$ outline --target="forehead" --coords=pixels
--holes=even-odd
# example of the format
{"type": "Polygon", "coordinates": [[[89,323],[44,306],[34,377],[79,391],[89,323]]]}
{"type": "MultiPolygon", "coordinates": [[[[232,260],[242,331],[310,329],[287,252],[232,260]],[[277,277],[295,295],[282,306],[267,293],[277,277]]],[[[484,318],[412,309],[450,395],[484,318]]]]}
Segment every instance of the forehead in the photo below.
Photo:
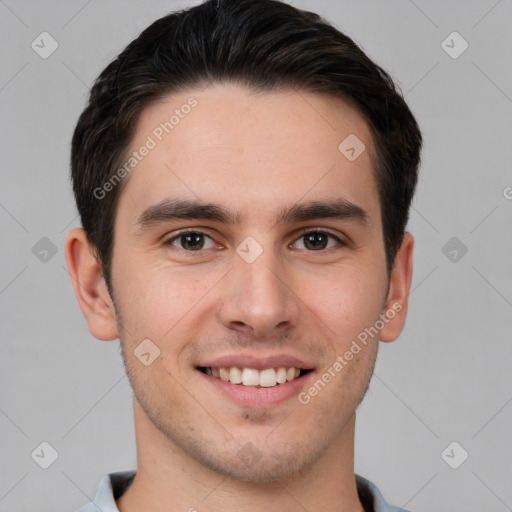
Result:
{"type": "Polygon", "coordinates": [[[230,84],[223,84],[171,95],[145,109],[140,116],[127,157],[132,164],[118,207],[126,206],[134,216],[150,204],[155,204],[168,197],[182,196],[204,201],[227,202],[234,209],[257,207],[258,211],[269,211],[302,199],[311,201],[342,196],[354,203],[364,205],[371,215],[378,216],[378,194],[373,170],[374,150],[370,131],[364,119],[356,110],[343,100],[324,95],[289,90],[254,94],[242,87],[230,84]]]}

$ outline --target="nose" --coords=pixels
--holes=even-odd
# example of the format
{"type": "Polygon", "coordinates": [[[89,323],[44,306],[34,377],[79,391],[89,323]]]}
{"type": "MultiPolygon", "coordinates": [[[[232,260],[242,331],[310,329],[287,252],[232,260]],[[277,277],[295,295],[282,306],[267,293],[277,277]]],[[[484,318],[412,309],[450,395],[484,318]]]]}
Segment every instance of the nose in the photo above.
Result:
{"type": "Polygon", "coordinates": [[[236,255],[233,269],[227,275],[223,284],[222,295],[218,312],[220,322],[228,329],[260,338],[274,336],[296,325],[300,312],[300,300],[293,289],[293,284],[285,272],[283,266],[278,264],[274,256],[270,256],[264,252],[256,261],[248,263],[236,255]]]}

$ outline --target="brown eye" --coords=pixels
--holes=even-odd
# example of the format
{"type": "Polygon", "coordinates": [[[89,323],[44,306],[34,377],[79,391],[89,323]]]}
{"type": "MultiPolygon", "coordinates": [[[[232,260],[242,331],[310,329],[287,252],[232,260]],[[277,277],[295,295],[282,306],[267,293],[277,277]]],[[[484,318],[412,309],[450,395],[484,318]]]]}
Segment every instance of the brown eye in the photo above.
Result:
{"type": "Polygon", "coordinates": [[[295,243],[293,248],[300,249],[305,249],[309,251],[321,251],[339,245],[343,245],[339,239],[330,233],[319,231],[313,231],[303,234],[295,243]]]}
{"type": "Polygon", "coordinates": [[[304,244],[306,248],[312,250],[316,250],[325,249],[328,243],[328,236],[324,233],[311,233],[303,237],[304,244]]]}
{"type": "Polygon", "coordinates": [[[200,251],[201,249],[205,249],[212,248],[214,244],[213,240],[205,234],[198,232],[189,232],[180,234],[174,237],[165,244],[170,245],[188,251],[200,251]]]}

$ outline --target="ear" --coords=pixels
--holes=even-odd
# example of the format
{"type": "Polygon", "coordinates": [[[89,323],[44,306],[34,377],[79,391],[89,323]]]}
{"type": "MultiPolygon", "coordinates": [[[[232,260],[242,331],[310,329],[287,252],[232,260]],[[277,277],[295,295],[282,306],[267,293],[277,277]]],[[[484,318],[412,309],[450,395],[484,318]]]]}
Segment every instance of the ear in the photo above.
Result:
{"type": "Polygon", "coordinates": [[[97,260],[94,247],[90,243],[83,229],[77,228],[68,233],[65,244],[65,256],[75,293],[82,312],[87,321],[89,330],[95,338],[106,341],[118,338],[118,332],[114,305],[106,287],[100,264],[97,260]]]}
{"type": "Polygon", "coordinates": [[[412,279],[414,237],[408,232],[406,232],[399,250],[396,255],[390,279],[386,302],[383,313],[385,315],[384,322],[384,326],[380,334],[380,340],[386,342],[392,342],[399,336],[404,327],[407,313],[408,303],[408,297],[412,279]]]}

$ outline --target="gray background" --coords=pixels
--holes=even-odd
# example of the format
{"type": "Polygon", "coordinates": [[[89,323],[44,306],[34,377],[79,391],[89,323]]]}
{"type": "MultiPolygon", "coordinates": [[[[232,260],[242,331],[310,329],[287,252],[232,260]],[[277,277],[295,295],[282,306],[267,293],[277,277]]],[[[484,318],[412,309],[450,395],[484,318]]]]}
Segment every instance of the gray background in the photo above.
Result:
{"type": "MultiPolygon", "coordinates": [[[[359,412],[356,440],[356,471],[378,484],[389,502],[417,511],[512,511],[512,371],[512,264],[511,218],[512,214],[512,142],[511,1],[375,1],[294,0],[292,5],[321,13],[363,46],[367,53],[396,78],[421,126],[426,141],[420,181],[409,228],[416,237],[415,268],[408,323],[399,341],[382,345],[370,390],[359,412]],[[450,56],[464,48],[462,39],[446,37],[456,30],[470,46],[457,59],[450,56]],[[470,457],[455,470],[463,457],[465,449],[470,457]],[[460,444],[444,451],[453,440],[460,444]]],[[[78,224],[68,177],[70,137],[93,80],[110,60],[147,25],[167,12],[192,5],[185,1],[0,1],[0,82],[2,187],[0,191],[1,255],[0,278],[1,337],[0,448],[0,511],[71,511],[92,498],[100,478],[108,472],[136,467],[130,387],[124,374],[117,341],[107,343],[92,339],[76,302],[64,263],[63,244],[67,231],[78,224]],[[30,46],[46,30],[60,46],[44,60],[30,46]],[[46,440],[59,454],[48,470],[39,467],[52,453],[37,448],[46,440]]]]}

